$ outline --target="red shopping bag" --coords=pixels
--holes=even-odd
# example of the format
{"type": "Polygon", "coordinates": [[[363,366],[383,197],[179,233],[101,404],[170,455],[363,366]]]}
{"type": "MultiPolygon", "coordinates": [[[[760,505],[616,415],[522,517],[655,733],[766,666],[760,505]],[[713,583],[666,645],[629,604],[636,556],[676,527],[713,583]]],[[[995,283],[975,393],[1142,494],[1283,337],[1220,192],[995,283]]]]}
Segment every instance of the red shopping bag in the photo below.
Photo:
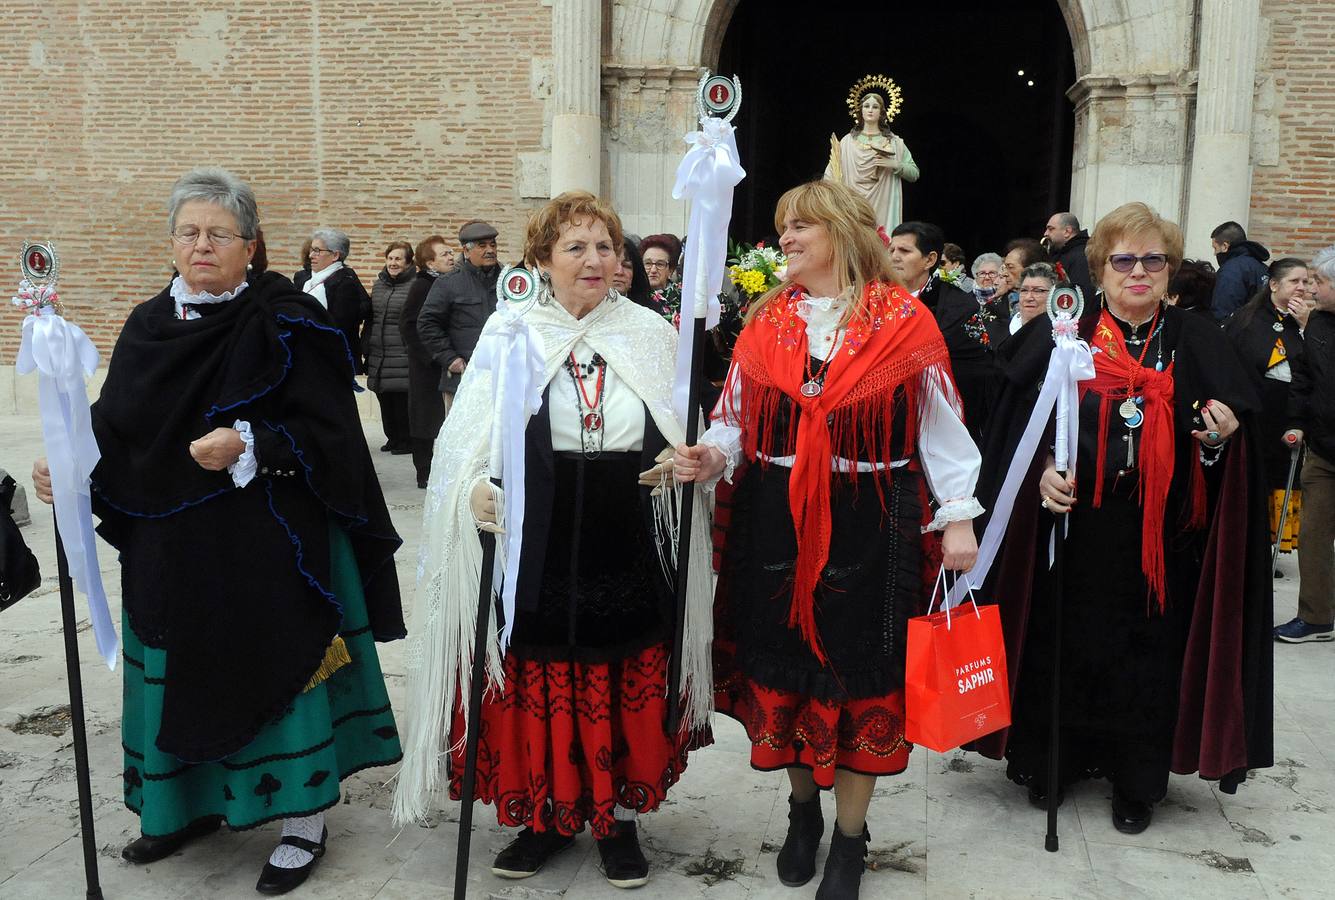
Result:
{"type": "MultiPolygon", "coordinates": [[[[911,618],[908,623],[905,687],[906,719],[905,736],[908,741],[943,753],[1011,724],[1004,641],[997,605],[977,605],[970,590],[969,604],[932,613],[936,590],[927,615],[911,618]]],[[[944,596],[944,571],[936,583],[944,596]]]]}

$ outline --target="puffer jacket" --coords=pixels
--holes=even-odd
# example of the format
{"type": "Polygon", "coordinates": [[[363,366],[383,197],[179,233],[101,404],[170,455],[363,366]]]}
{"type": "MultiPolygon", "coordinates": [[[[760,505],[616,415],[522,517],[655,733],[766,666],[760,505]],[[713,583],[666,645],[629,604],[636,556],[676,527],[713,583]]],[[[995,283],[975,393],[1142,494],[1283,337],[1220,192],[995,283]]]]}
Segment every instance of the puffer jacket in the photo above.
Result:
{"type": "Polygon", "coordinates": [[[393,278],[383,268],[371,291],[372,319],[367,331],[366,348],[368,388],[375,393],[406,393],[409,389],[408,373],[409,365],[408,353],[399,326],[403,308],[416,273],[415,267],[409,266],[393,278]]]}

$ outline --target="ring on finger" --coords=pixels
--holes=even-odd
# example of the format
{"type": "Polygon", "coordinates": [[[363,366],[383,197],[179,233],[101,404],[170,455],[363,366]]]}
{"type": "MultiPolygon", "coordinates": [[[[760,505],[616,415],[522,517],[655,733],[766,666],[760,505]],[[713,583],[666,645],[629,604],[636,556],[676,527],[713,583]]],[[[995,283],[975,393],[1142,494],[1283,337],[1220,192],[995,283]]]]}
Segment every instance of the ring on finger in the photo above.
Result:
{"type": "Polygon", "coordinates": [[[1211,430],[1207,434],[1208,439],[1212,441],[1218,441],[1220,438],[1220,432],[1211,430]]]}
{"type": "Polygon", "coordinates": [[[1043,497],[1040,504],[1043,509],[1049,509],[1049,498],[1043,497]]]}

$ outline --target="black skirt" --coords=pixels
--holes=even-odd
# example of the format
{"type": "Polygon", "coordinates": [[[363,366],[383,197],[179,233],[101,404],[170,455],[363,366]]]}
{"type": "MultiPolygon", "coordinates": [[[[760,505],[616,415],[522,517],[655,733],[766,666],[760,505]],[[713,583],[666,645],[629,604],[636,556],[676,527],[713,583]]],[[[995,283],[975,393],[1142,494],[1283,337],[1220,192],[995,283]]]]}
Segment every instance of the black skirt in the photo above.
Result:
{"type": "Polygon", "coordinates": [[[882,503],[872,473],[860,473],[854,483],[843,477],[835,478],[831,505],[832,525],[829,557],[815,595],[815,621],[828,663],[822,665],[796,629],[788,626],[797,545],[788,498],[790,468],[755,464],[749,466],[736,491],[725,560],[729,625],[736,638],[736,664],[743,674],[767,687],[832,701],[883,697],[903,687],[907,620],[923,606],[922,550],[923,482],[921,475],[904,467],[895,469],[882,503]]]}
{"type": "Polygon", "coordinates": [[[667,638],[672,620],[670,601],[638,481],[641,462],[640,452],[604,453],[596,460],[587,460],[580,453],[554,453],[554,489],[547,547],[524,547],[525,558],[543,566],[536,599],[519,597],[511,648],[520,658],[604,662],[627,657],[667,638]]]}
{"type": "MultiPolygon", "coordinates": [[[[1061,667],[1062,780],[1067,783],[1083,777],[1109,776],[1128,795],[1151,802],[1160,798],[1167,783],[1187,632],[1192,608],[1192,576],[1183,561],[1193,555],[1182,547],[1168,557],[1168,602],[1163,613],[1149,597],[1141,560],[1142,509],[1137,502],[1135,478],[1124,478],[1107,486],[1100,508],[1078,504],[1070,515],[1070,530],[1066,540],[1061,667]]],[[[1011,779],[1024,783],[1046,772],[1053,672],[1052,645],[1052,592],[1046,574],[1046,542],[1042,570],[1034,592],[1015,700],[1007,755],[1011,779]]]]}

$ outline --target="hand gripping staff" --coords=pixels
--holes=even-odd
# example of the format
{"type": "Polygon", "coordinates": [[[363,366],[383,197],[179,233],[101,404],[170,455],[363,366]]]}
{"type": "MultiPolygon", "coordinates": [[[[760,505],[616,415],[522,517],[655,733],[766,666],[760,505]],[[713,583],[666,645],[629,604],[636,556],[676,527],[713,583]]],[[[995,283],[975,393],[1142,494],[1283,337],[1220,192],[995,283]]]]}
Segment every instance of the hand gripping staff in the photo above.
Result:
{"type": "Polygon", "coordinates": [[[58,314],[58,258],[52,243],[24,244],[21,266],[23,277],[12,303],[26,312],[16,367],[18,374],[38,373],[39,409],[51,478],[60,595],[74,744],[87,898],[99,900],[102,896],[98,877],[85,723],[74,604],[74,579],[86,597],[99,655],[113,671],[120,647],[101,580],[91,513],[90,476],[101,455],[94,438],[84,378],[94,373],[100,361],[97,351],[81,329],[58,314]],[[69,533],[68,551],[61,534],[69,533]]]}
{"type": "Polygon", "coordinates": [[[1297,441],[1297,435],[1291,431],[1286,431],[1282,438],[1286,445],[1290,447],[1290,464],[1275,539],[1272,550],[1271,565],[1271,571],[1274,572],[1287,521],[1294,482],[1299,468],[1299,462],[1303,447],[1297,441]]]}
{"type": "MultiPolygon", "coordinates": [[[[704,333],[720,322],[718,294],[725,275],[728,233],[734,188],[745,176],[739,160],[733,121],[741,102],[740,80],[706,74],[701,78],[697,98],[700,129],[684,136],[689,148],[678,168],[672,197],[691,201],[683,275],[682,322],[692,322],[691,338],[679,340],[673,395],[674,412],[684,427],[686,446],[695,445],[698,435],[704,333]]],[[[668,677],[668,711],[665,726],[668,736],[676,735],[681,721],[682,664],[695,497],[694,482],[682,485],[676,574],[673,641],[668,677]]]]}
{"type": "Polygon", "coordinates": [[[464,900],[466,893],[486,657],[492,611],[496,609],[501,653],[507,648],[515,617],[515,593],[520,559],[525,503],[524,433],[528,420],[540,407],[542,399],[544,360],[537,341],[523,318],[523,312],[536,293],[536,281],[526,269],[506,267],[497,281],[499,327],[481,337],[470,364],[492,374],[492,417],[488,468],[491,484],[500,490],[504,476],[509,476],[511,486],[503,504],[498,504],[498,522],[504,548],[498,560],[497,534],[482,530],[479,534],[483,550],[466,724],[465,764],[460,795],[461,804],[454,889],[455,900],[464,900]],[[498,596],[493,586],[498,582],[501,586],[498,596]]]}
{"type": "MultiPolygon", "coordinates": [[[[1048,314],[1051,320],[1054,345],[1038,398],[1009,467],[982,540],[976,565],[951,589],[949,600],[951,607],[961,601],[968,585],[982,585],[998,553],[1021,483],[1035,456],[1049,421],[1055,411],[1055,435],[1054,458],[1056,470],[1064,478],[1073,466],[1072,456],[1078,440],[1078,382],[1094,377],[1093,355],[1087,343],[1079,338],[1078,323],[1085,302],[1080,288],[1054,287],[1048,296],[1048,314]]],[[[1064,537],[1068,528],[1067,515],[1056,515],[1049,545],[1053,599],[1053,662],[1047,804],[1047,831],[1044,847],[1051,853],[1060,849],[1056,826],[1059,780],[1061,610],[1063,602],[1064,537]]]]}

